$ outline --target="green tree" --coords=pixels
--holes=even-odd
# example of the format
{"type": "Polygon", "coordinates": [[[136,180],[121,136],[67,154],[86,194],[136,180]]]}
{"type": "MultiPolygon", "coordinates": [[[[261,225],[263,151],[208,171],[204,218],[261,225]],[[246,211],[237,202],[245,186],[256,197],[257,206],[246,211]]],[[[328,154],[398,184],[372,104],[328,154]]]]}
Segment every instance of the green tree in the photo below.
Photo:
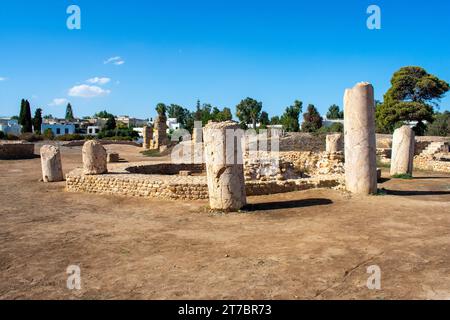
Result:
{"type": "Polygon", "coordinates": [[[103,129],[103,131],[114,130],[116,129],[116,123],[115,118],[112,114],[111,116],[109,116],[107,120],[103,129]]]}
{"type": "Polygon", "coordinates": [[[269,115],[266,111],[262,111],[260,117],[259,121],[260,123],[260,128],[265,130],[270,123],[269,115]]]}
{"type": "Polygon", "coordinates": [[[317,110],[314,105],[310,104],[309,103],[307,110],[307,112],[303,114],[304,120],[302,124],[302,131],[305,132],[315,132],[319,130],[322,126],[322,118],[317,110]]]}
{"type": "Polygon", "coordinates": [[[297,100],[296,100],[293,105],[287,107],[284,113],[281,117],[280,121],[286,131],[291,132],[299,132],[300,130],[299,121],[299,117],[302,112],[303,107],[303,103],[301,101],[297,100]]]}
{"type": "Polygon", "coordinates": [[[110,113],[109,113],[105,110],[94,114],[93,118],[107,119],[111,117],[114,117],[114,115],[110,113]]]}
{"type": "Polygon", "coordinates": [[[240,102],[236,107],[236,114],[241,123],[242,126],[245,127],[251,122],[253,129],[257,129],[256,128],[257,123],[260,118],[262,107],[262,102],[259,102],[253,99],[248,97],[240,102]]]}
{"type": "Polygon", "coordinates": [[[426,128],[424,121],[433,122],[433,108],[450,88],[448,83],[429,73],[421,67],[408,66],[402,68],[395,72],[391,80],[391,87],[384,96],[384,102],[377,107],[376,112],[376,116],[377,128],[379,132],[392,133],[397,125],[407,122],[418,121],[414,129],[417,135],[423,135],[426,128]]]}
{"type": "Polygon", "coordinates": [[[72,107],[70,103],[69,102],[66,108],[66,110],[65,119],[69,121],[73,121],[74,120],[74,116],[72,107]]]}
{"type": "Polygon", "coordinates": [[[40,108],[36,109],[35,114],[33,120],[34,131],[37,133],[41,133],[42,117],[42,110],[43,109],[40,108]]]}
{"type": "Polygon", "coordinates": [[[19,118],[19,123],[22,127],[22,132],[25,133],[31,133],[32,131],[32,123],[31,110],[30,103],[26,100],[22,99],[21,104],[21,106],[19,118]]]}
{"type": "Polygon", "coordinates": [[[436,113],[433,118],[433,123],[429,124],[426,131],[426,135],[431,136],[449,136],[450,134],[450,111],[446,111],[442,113],[436,113]]]}
{"type": "Polygon", "coordinates": [[[232,116],[231,109],[226,107],[221,111],[217,108],[214,108],[213,111],[213,120],[218,122],[222,122],[232,120],[232,116]],[[217,112],[218,111],[220,112],[217,112]]]}
{"type": "Polygon", "coordinates": [[[158,115],[160,121],[161,121],[165,122],[167,119],[166,113],[167,111],[167,106],[163,103],[158,103],[156,107],[156,111],[158,115]]]}
{"type": "Polygon", "coordinates": [[[326,116],[328,120],[329,119],[342,119],[344,118],[344,114],[343,111],[340,111],[340,107],[334,104],[330,106],[326,116]]]}
{"type": "Polygon", "coordinates": [[[281,124],[281,121],[279,116],[273,116],[270,120],[270,125],[277,125],[281,124]]]}

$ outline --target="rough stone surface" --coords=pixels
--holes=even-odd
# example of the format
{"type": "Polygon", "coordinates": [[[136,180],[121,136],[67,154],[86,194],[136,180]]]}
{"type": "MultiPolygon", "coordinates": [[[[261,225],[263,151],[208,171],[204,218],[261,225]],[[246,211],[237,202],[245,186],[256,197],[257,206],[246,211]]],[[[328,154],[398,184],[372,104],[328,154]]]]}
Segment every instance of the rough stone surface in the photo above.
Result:
{"type": "Polygon", "coordinates": [[[157,149],[159,150],[161,146],[166,146],[170,144],[167,133],[168,127],[166,121],[168,120],[164,117],[158,116],[155,122],[154,126],[155,126],[154,130],[153,139],[150,145],[150,149],[157,149]]]}
{"type": "Polygon", "coordinates": [[[144,126],[143,129],[143,148],[146,149],[150,149],[153,138],[153,127],[151,126],[144,126]]]}
{"type": "Polygon", "coordinates": [[[343,152],[344,150],[344,139],[342,134],[338,133],[334,134],[331,134],[326,136],[326,151],[330,153],[343,152]]]}
{"type": "Polygon", "coordinates": [[[23,141],[0,141],[0,159],[6,160],[17,159],[28,159],[34,157],[34,144],[23,141]]]}
{"type": "Polygon", "coordinates": [[[115,163],[120,161],[120,157],[119,153],[112,152],[108,152],[107,155],[107,162],[110,163],[115,163]]]}
{"type": "Polygon", "coordinates": [[[43,181],[46,182],[54,182],[63,181],[64,179],[62,167],[61,157],[60,150],[58,147],[50,145],[43,145],[40,150],[42,171],[43,181]]]}
{"type": "Polygon", "coordinates": [[[392,154],[390,174],[392,175],[403,174],[408,174],[412,175],[413,171],[414,150],[415,142],[415,136],[414,132],[410,127],[405,125],[395,130],[393,135],[392,150],[392,154]]]}
{"type": "Polygon", "coordinates": [[[107,153],[105,149],[100,142],[94,140],[90,140],[85,143],[82,150],[83,166],[83,171],[85,175],[94,175],[107,173],[107,153]]]}
{"type": "Polygon", "coordinates": [[[242,142],[239,138],[235,141],[227,141],[227,136],[240,129],[239,125],[231,120],[226,122],[216,123],[211,122],[206,125],[203,132],[205,151],[205,155],[210,206],[212,210],[231,211],[236,211],[242,208],[246,203],[245,183],[243,165],[243,156],[241,152],[238,152],[238,145],[242,142]]]}
{"type": "Polygon", "coordinates": [[[377,193],[376,150],[375,125],[375,107],[373,86],[368,83],[358,83],[354,88],[346,90],[344,98],[344,111],[345,149],[345,172],[346,186],[347,190],[353,193],[367,195],[377,193]]]}

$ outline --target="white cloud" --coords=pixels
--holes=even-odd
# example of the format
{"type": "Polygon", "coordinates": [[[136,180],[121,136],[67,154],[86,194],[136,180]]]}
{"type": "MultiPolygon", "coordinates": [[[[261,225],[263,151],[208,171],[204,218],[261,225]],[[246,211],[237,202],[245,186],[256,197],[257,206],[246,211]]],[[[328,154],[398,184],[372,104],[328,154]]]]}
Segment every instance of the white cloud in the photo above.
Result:
{"type": "Polygon", "coordinates": [[[52,102],[47,105],[52,106],[59,106],[64,105],[69,102],[68,101],[68,100],[64,98],[54,98],[52,102]]]}
{"type": "Polygon", "coordinates": [[[117,57],[112,57],[108,59],[105,62],[104,60],[104,64],[108,64],[113,63],[115,65],[122,65],[126,62],[119,56],[115,56],[117,57]]]}
{"type": "Polygon", "coordinates": [[[69,96],[75,97],[90,98],[98,97],[107,95],[111,93],[111,92],[112,91],[103,89],[97,86],[91,86],[85,84],[72,87],[69,91],[69,96]]]}
{"type": "Polygon", "coordinates": [[[108,83],[112,80],[110,78],[104,77],[93,77],[95,78],[88,79],[87,82],[92,84],[96,84],[103,85],[108,83]]]}
{"type": "Polygon", "coordinates": [[[5,77],[0,77],[0,81],[5,81],[8,79],[5,77]]]}

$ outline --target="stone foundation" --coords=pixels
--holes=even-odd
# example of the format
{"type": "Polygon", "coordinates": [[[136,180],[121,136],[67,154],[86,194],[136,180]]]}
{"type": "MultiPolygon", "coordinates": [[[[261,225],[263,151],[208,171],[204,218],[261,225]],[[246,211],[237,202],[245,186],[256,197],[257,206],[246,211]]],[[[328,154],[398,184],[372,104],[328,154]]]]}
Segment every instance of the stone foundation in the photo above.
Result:
{"type": "Polygon", "coordinates": [[[0,160],[26,159],[35,158],[34,149],[34,144],[25,142],[17,141],[0,141],[0,160]]]}
{"type": "MultiPolygon", "coordinates": [[[[208,199],[208,189],[206,176],[198,175],[187,176],[178,174],[174,175],[147,174],[137,173],[130,173],[128,168],[142,168],[137,170],[143,172],[149,172],[155,170],[155,165],[161,169],[165,166],[172,166],[172,164],[159,164],[138,162],[140,163],[118,164],[109,164],[109,173],[101,175],[83,175],[82,169],[75,169],[66,175],[66,190],[70,192],[82,192],[109,195],[114,195],[175,200],[197,200],[208,199]],[[146,167],[151,169],[141,169],[146,167]]],[[[343,189],[344,182],[343,175],[326,175],[300,179],[289,179],[282,181],[247,181],[245,182],[247,196],[251,196],[280,193],[305,190],[315,188],[328,188],[343,189]]],[[[199,165],[185,164],[186,168],[199,165]]]]}
{"type": "Polygon", "coordinates": [[[450,161],[441,161],[437,159],[418,156],[417,155],[414,159],[414,167],[417,169],[428,171],[434,171],[438,172],[449,173],[450,175],[450,161]]]}

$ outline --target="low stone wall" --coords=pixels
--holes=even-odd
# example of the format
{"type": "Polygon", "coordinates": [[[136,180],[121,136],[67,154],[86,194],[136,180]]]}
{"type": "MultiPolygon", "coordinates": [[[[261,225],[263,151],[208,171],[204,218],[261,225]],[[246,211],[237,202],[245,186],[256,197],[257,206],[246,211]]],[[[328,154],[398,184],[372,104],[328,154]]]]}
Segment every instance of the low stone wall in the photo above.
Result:
{"type": "Polygon", "coordinates": [[[180,164],[162,163],[158,163],[160,164],[146,165],[132,166],[127,168],[126,171],[137,174],[146,174],[151,175],[149,174],[164,175],[177,175],[181,171],[189,171],[195,174],[200,174],[205,173],[206,168],[204,164],[180,164]]]}
{"type": "MultiPolygon", "coordinates": [[[[433,142],[450,142],[450,137],[425,136],[415,136],[415,155],[419,155],[433,142]]],[[[392,149],[392,135],[384,134],[376,134],[377,144],[377,149],[392,149]]]]}
{"type": "Polygon", "coordinates": [[[428,157],[416,156],[414,159],[414,168],[421,169],[419,170],[433,171],[446,173],[450,173],[450,161],[441,161],[437,159],[430,158],[428,157]]]}
{"type": "MultiPolygon", "coordinates": [[[[127,145],[139,147],[142,147],[142,143],[138,143],[133,141],[111,140],[97,140],[103,145],[108,145],[112,144],[123,145],[127,145]]],[[[75,140],[77,141],[61,142],[61,146],[70,147],[83,146],[86,141],[87,140],[75,140]]]]}
{"type": "MultiPolygon", "coordinates": [[[[128,167],[138,167],[139,163],[134,164],[109,164],[109,174],[84,176],[82,169],[76,169],[66,175],[66,190],[70,192],[81,192],[111,195],[131,196],[136,197],[168,199],[177,200],[193,200],[208,199],[207,177],[202,176],[161,175],[145,174],[127,173],[128,167]]],[[[299,179],[290,179],[283,181],[246,181],[246,191],[248,196],[290,192],[304,190],[314,188],[342,188],[344,184],[343,175],[334,175],[332,176],[320,176],[311,178],[299,179]]],[[[143,167],[150,167],[150,164],[139,164],[143,167]]]]}
{"type": "Polygon", "coordinates": [[[29,159],[35,157],[34,150],[34,144],[25,142],[9,141],[0,141],[0,159],[6,160],[17,159],[29,159]]]}

